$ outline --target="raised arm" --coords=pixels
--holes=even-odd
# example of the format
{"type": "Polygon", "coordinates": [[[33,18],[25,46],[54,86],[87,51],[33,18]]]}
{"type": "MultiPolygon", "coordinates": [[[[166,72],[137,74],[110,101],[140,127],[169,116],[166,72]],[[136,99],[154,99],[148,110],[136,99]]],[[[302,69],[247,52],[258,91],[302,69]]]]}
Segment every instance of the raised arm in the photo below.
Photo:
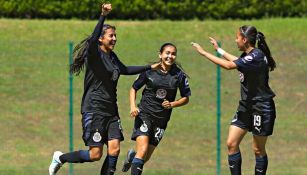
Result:
{"type": "Polygon", "coordinates": [[[210,37],[209,37],[210,41],[212,44],[215,50],[221,54],[224,58],[230,61],[233,61],[238,59],[239,58],[235,56],[230,54],[219,47],[216,40],[214,38],[210,37]]]}
{"type": "Polygon", "coordinates": [[[101,34],[104,22],[106,17],[110,12],[112,9],[112,8],[111,4],[102,4],[101,10],[101,14],[99,18],[99,20],[93,32],[90,40],[89,41],[89,50],[97,50],[98,40],[101,34]]]}
{"type": "Polygon", "coordinates": [[[104,4],[102,5],[101,14],[99,20],[88,42],[88,46],[87,55],[86,55],[89,67],[92,69],[95,75],[98,79],[103,80],[105,77],[105,69],[103,64],[100,58],[99,47],[98,48],[99,45],[98,40],[102,32],[104,21],[106,16],[112,9],[111,4],[104,4]]]}

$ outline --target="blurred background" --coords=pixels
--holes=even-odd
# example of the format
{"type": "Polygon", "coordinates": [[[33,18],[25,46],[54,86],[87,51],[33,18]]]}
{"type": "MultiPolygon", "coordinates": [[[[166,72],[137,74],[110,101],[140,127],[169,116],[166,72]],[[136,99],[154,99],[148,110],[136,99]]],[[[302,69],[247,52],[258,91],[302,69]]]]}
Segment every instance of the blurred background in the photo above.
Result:
{"type": "MultiPolygon", "coordinates": [[[[307,119],[307,87],[306,49],[307,33],[307,2],[303,0],[185,0],[110,0],[114,9],[105,22],[116,26],[118,41],[114,51],[125,65],[143,65],[158,59],[158,52],[161,45],[166,42],[173,42],[178,48],[178,60],[190,77],[189,81],[192,92],[189,105],[174,109],[171,119],[163,139],[150,160],[145,166],[143,175],[178,175],[182,174],[201,175],[216,174],[217,143],[216,112],[217,95],[216,66],[196,53],[190,44],[191,41],[198,42],[206,49],[215,53],[208,39],[209,35],[221,42],[223,49],[235,55],[241,55],[234,41],[237,29],[243,25],[253,25],[266,36],[266,40],[277,63],[277,69],[270,73],[270,85],[277,95],[275,99],[277,111],[277,116],[273,135],[268,139],[267,148],[269,159],[268,175],[288,175],[307,174],[307,137],[306,133],[307,119]]],[[[76,44],[92,33],[100,13],[101,3],[108,1],[84,0],[0,0],[0,154],[0,175],[20,175],[47,174],[52,155],[55,150],[69,152],[69,42],[76,44]]],[[[236,110],[240,96],[239,74],[236,70],[231,71],[221,70],[221,174],[228,174],[226,139],[230,122],[236,110]]],[[[134,147],[134,142],[130,141],[134,119],[129,117],[128,92],[136,76],[121,76],[118,86],[118,102],[125,138],[121,145],[121,151],[116,174],[122,174],[121,167],[127,150],[134,147]]],[[[86,149],[81,138],[82,134],[80,104],[83,91],[83,74],[73,79],[73,150],[86,149]]],[[[251,134],[247,134],[241,145],[243,159],[242,174],[250,175],[254,174],[254,159],[251,134]]],[[[90,174],[99,174],[103,159],[99,163],[75,164],[73,174],[77,175],[90,174]]],[[[60,175],[69,174],[69,166],[65,164],[58,174],[60,175]]]]}

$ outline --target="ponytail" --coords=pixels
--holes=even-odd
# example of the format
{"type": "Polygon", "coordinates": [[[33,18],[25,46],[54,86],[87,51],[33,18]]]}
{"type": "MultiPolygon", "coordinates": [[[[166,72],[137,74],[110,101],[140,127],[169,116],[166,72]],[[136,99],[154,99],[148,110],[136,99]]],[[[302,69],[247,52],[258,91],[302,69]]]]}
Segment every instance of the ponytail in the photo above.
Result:
{"type": "Polygon", "coordinates": [[[256,36],[256,40],[258,41],[257,43],[257,47],[264,52],[265,56],[267,57],[268,65],[270,69],[270,71],[273,71],[276,67],[276,63],[272,56],[269,48],[266,43],[264,34],[260,32],[258,32],[256,36]]]}
{"type": "Polygon", "coordinates": [[[83,40],[78,44],[76,46],[73,50],[73,62],[74,63],[70,64],[70,72],[71,74],[75,74],[77,76],[83,71],[85,62],[86,54],[88,47],[88,40],[89,40],[91,36],[89,36],[83,40]]]}

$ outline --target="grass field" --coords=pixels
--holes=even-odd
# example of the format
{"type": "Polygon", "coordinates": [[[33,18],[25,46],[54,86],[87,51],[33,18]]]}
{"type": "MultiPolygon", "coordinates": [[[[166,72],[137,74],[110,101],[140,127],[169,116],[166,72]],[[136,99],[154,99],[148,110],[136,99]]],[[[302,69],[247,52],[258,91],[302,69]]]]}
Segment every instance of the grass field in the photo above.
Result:
{"type": "MultiPolygon", "coordinates": [[[[213,52],[212,48],[208,40],[208,36],[212,36],[221,41],[224,49],[236,55],[240,54],[234,42],[236,29],[240,26],[246,24],[254,25],[266,35],[267,40],[277,64],[277,69],[271,73],[271,86],[276,93],[277,118],[273,136],[268,139],[267,150],[269,157],[268,175],[300,175],[307,174],[307,137],[306,133],[307,119],[307,87],[306,35],[307,19],[271,19],[244,21],[142,21],[106,21],[117,27],[118,40],[115,51],[121,60],[128,65],[140,65],[157,60],[158,49],[165,42],[172,42],[178,46],[178,60],[183,66],[191,78],[190,83],[192,94],[189,105],[181,108],[175,109],[163,140],[146,166],[143,174],[150,175],[178,175],[182,174],[195,175],[214,175],[216,170],[216,66],[199,56],[188,43],[192,41],[198,42],[213,52]]],[[[0,19],[0,125],[0,175],[22,175],[47,174],[48,168],[53,151],[60,150],[64,152],[68,152],[68,41],[76,43],[92,32],[97,21],[57,20],[18,20],[0,19]]],[[[225,142],[227,135],[229,123],[237,107],[239,96],[239,80],[237,71],[230,71],[222,70],[222,148],[222,174],[229,174],[225,142]]],[[[135,145],[130,139],[133,121],[129,116],[128,99],[128,91],[136,76],[122,76],[118,85],[118,103],[124,129],[125,140],[122,144],[122,151],[119,158],[117,174],[124,174],[120,171],[126,151],[135,145]]],[[[86,149],[81,138],[80,105],[81,96],[83,91],[83,76],[74,78],[74,150],[86,149]]],[[[254,163],[254,158],[251,147],[251,136],[249,133],[242,142],[241,149],[243,156],[243,175],[253,175],[254,163]]],[[[75,175],[92,174],[98,174],[103,160],[95,163],[74,165],[75,175]]],[[[61,175],[68,174],[68,164],[57,174],[61,175]]]]}

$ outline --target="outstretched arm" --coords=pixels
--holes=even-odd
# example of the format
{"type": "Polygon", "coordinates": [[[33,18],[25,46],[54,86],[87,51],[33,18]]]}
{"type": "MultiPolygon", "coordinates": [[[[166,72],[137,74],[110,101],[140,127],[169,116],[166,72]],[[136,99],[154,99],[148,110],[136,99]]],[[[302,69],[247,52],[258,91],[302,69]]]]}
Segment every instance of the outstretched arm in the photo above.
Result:
{"type": "Polygon", "coordinates": [[[233,61],[238,59],[239,58],[235,56],[230,54],[219,47],[216,40],[214,38],[210,37],[209,37],[210,41],[212,44],[215,50],[221,54],[224,58],[230,61],[233,61]]]}
{"type": "Polygon", "coordinates": [[[161,63],[159,62],[160,63],[155,63],[151,65],[141,66],[125,66],[118,58],[118,64],[120,69],[120,73],[124,75],[133,75],[138,74],[147,70],[154,69],[152,70],[156,70],[160,68],[161,67],[161,63]]]}
{"type": "Polygon", "coordinates": [[[236,64],[232,61],[221,59],[210,53],[206,51],[197,43],[191,42],[193,43],[191,43],[194,48],[203,56],[207,58],[212,62],[218,65],[219,65],[224,68],[230,70],[228,69],[233,69],[237,68],[236,64]]]}

